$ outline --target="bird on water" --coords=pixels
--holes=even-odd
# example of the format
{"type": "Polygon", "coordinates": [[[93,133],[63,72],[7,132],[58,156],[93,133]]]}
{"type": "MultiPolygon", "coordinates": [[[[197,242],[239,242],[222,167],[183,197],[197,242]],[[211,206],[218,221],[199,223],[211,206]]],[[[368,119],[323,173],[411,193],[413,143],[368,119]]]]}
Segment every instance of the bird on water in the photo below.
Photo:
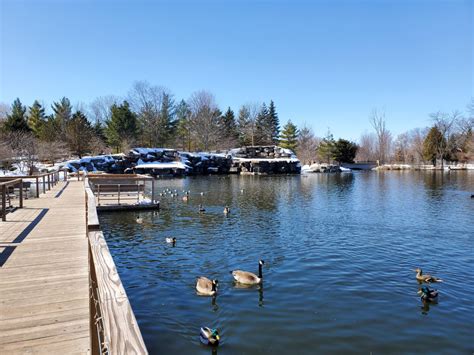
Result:
{"type": "Polygon", "coordinates": [[[196,285],[196,290],[199,295],[208,296],[214,296],[217,294],[218,280],[211,280],[205,277],[202,276],[197,278],[196,285]]]}
{"type": "Polygon", "coordinates": [[[416,279],[421,282],[431,283],[436,282],[443,282],[443,280],[434,276],[427,274],[423,274],[423,272],[421,268],[418,268],[414,270],[417,274],[416,275],[416,279]]]}
{"type": "Polygon", "coordinates": [[[259,271],[258,276],[253,273],[245,271],[239,270],[235,270],[231,272],[236,282],[247,285],[256,285],[262,283],[263,279],[263,277],[262,268],[264,264],[264,260],[259,260],[259,271]]]}

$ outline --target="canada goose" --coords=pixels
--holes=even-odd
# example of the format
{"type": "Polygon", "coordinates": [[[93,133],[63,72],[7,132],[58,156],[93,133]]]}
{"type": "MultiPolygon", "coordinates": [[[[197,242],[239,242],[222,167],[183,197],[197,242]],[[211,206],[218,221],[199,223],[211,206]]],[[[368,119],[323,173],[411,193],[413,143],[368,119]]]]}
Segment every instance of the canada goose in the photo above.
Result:
{"type": "Polygon", "coordinates": [[[230,214],[230,209],[227,205],[224,209],[223,213],[226,214],[224,215],[230,214]]]}
{"type": "Polygon", "coordinates": [[[422,270],[423,269],[418,268],[413,271],[417,272],[416,279],[421,282],[431,283],[432,282],[443,282],[443,280],[431,275],[427,274],[423,275],[422,270]]]}
{"type": "Polygon", "coordinates": [[[138,215],[136,217],[136,223],[141,224],[143,223],[143,219],[138,215]]]}
{"type": "Polygon", "coordinates": [[[182,200],[186,202],[187,200],[188,202],[189,197],[186,195],[182,197],[182,200]]]}
{"type": "Polygon", "coordinates": [[[471,194],[471,199],[474,199],[474,194],[471,194]]]}
{"type": "Polygon", "coordinates": [[[203,344],[217,346],[219,343],[220,337],[217,329],[213,329],[206,327],[201,327],[200,330],[200,340],[203,344]]]}
{"type": "Polygon", "coordinates": [[[204,194],[204,192],[201,192],[200,195],[203,196],[204,194]]]}
{"type": "Polygon", "coordinates": [[[421,295],[421,300],[427,302],[436,302],[438,297],[438,291],[430,288],[426,286],[423,286],[418,292],[419,295],[421,295]]]}
{"type": "Polygon", "coordinates": [[[201,205],[203,204],[199,204],[199,211],[200,213],[205,212],[205,210],[203,206],[201,205]]]}
{"type": "Polygon", "coordinates": [[[176,237],[167,237],[166,239],[166,243],[169,243],[174,245],[175,243],[176,245],[176,237]]]}
{"type": "Polygon", "coordinates": [[[239,283],[249,285],[254,285],[259,284],[263,281],[262,266],[264,265],[264,261],[263,260],[259,260],[259,272],[258,276],[250,272],[248,272],[240,270],[235,270],[231,272],[235,280],[239,283]]]}
{"type": "Polygon", "coordinates": [[[217,292],[218,280],[211,280],[205,277],[198,277],[197,280],[196,285],[196,289],[199,295],[210,296],[215,296],[217,292]]]}

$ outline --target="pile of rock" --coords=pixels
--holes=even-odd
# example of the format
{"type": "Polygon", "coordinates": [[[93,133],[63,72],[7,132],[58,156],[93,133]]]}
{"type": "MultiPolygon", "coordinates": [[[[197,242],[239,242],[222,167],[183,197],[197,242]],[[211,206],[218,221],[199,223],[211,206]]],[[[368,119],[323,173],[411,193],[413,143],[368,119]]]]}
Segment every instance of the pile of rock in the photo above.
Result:
{"type": "Polygon", "coordinates": [[[232,164],[232,157],[229,155],[210,153],[198,153],[180,152],[180,156],[183,163],[190,167],[188,175],[196,175],[219,174],[226,174],[230,171],[232,164]]]}
{"type": "Polygon", "coordinates": [[[289,149],[283,148],[276,146],[246,146],[240,148],[232,149],[230,152],[232,156],[236,158],[257,159],[275,159],[282,158],[287,159],[292,158],[296,158],[293,152],[289,149]]]}
{"type": "Polygon", "coordinates": [[[262,175],[273,174],[299,174],[301,171],[301,166],[300,162],[292,151],[288,149],[275,146],[249,146],[231,150],[230,152],[233,158],[231,172],[246,174],[262,175]]]}

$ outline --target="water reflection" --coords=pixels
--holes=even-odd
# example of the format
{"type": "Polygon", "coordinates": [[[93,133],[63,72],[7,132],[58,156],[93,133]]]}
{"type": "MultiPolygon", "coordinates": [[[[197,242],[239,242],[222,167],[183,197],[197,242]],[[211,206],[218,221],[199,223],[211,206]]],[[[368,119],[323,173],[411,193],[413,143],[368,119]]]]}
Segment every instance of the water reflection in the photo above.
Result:
{"type": "Polygon", "coordinates": [[[246,290],[257,290],[258,292],[258,306],[263,308],[264,304],[264,288],[263,283],[255,285],[248,285],[239,283],[235,281],[233,281],[233,286],[235,289],[246,290]]]}

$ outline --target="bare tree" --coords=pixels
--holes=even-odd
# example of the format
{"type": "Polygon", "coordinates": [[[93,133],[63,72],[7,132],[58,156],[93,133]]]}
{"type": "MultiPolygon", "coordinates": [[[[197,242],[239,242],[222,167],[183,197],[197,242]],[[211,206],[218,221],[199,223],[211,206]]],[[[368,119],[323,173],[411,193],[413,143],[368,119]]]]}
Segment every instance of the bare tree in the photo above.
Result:
{"type": "Polygon", "coordinates": [[[194,93],[193,93],[188,101],[190,113],[190,123],[193,140],[196,142],[197,148],[206,151],[215,148],[219,138],[220,129],[219,122],[220,112],[214,98],[213,94],[206,91],[199,91],[194,93]]]}
{"type": "Polygon", "coordinates": [[[427,128],[422,129],[416,128],[411,130],[407,133],[409,142],[409,153],[412,158],[412,163],[418,164],[425,163],[423,152],[423,144],[425,139],[428,132],[427,128]]]}
{"type": "Polygon", "coordinates": [[[260,105],[254,102],[248,103],[242,106],[239,111],[238,124],[239,130],[241,137],[241,143],[244,145],[255,145],[257,136],[257,121],[260,110],[260,105]]]}
{"type": "Polygon", "coordinates": [[[412,160],[410,156],[409,155],[409,138],[408,133],[402,133],[397,136],[397,137],[394,143],[394,158],[395,162],[404,163],[412,162],[410,161],[412,160]]]}
{"type": "Polygon", "coordinates": [[[53,164],[57,161],[66,159],[69,155],[69,151],[66,143],[62,141],[54,141],[38,141],[38,157],[39,161],[47,162],[53,164]]]}
{"type": "Polygon", "coordinates": [[[94,124],[101,123],[99,124],[104,124],[110,119],[111,115],[111,109],[112,105],[121,103],[121,101],[119,97],[113,95],[104,96],[98,97],[93,101],[89,105],[87,112],[89,113],[88,117],[89,116],[94,124]]]}
{"type": "Polygon", "coordinates": [[[376,161],[376,136],[372,133],[363,133],[359,141],[359,148],[356,157],[356,161],[362,161],[366,162],[371,161],[376,161]]]}
{"type": "Polygon", "coordinates": [[[454,136],[455,128],[458,123],[458,121],[462,119],[461,113],[457,110],[452,112],[452,114],[448,114],[440,111],[433,113],[430,115],[435,126],[439,131],[444,139],[437,146],[437,155],[441,162],[441,168],[443,168],[445,159],[452,160],[452,154],[456,149],[456,140],[454,136]]]}
{"type": "Polygon", "coordinates": [[[304,164],[311,164],[316,158],[316,153],[320,140],[316,137],[311,129],[305,125],[301,129],[298,136],[297,155],[300,161],[304,164]]]}
{"type": "Polygon", "coordinates": [[[375,131],[377,140],[376,144],[376,148],[377,158],[380,164],[382,164],[386,162],[390,154],[391,143],[392,141],[392,136],[390,132],[386,127],[385,117],[385,113],[383,110],[373,109],[373,110],[369,119],[371,124],[375,131]]]}

